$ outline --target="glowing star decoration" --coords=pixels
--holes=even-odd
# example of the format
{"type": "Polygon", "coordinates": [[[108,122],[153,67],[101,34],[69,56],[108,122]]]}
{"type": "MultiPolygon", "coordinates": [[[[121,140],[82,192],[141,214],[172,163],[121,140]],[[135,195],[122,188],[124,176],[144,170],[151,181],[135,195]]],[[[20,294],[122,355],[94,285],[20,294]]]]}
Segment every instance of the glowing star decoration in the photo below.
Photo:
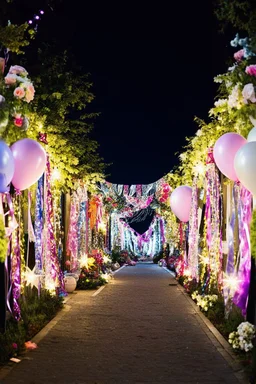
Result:
{"type": "Polygon", "coordinates": [[[32,289],[34,286],[38,289],[40,279],[40,275],[36,274],[36,264],[32,270],[28,267],[26,266],[25,274],[24,275],[24,279],[26,283],[27,287],[28,286],[30,285],[32,289]]]}
{"type": "Polygon", "coordinates": [[[236,292],[238,288],[240,283],[241,283],[241,279],[240,281],[237,276],[233,275],[234,274],[230,275],[224,274],[223,283],[224,287],[229,289],[229,293],[230,297],[233,297],[234,293],[236,292]]]}
{"type": "Polygon", "coordinates": [[[83,254],[80,259],[79,261],[80,265],[80,268],[84,268],[88,269],[88,256],[87,254],[83,254]]]}
{"type": "Polygon", "coordinates": [[[200,259],[200,264],[207,265],[211,264],[210,263],[210,258],[206,256],[198,255],[200,259]]]}
{"type": "Polygon", "coordinates": [[[52,296],[53,294],[53,297],[56,293],[56,289],[58,286],[58,281],[56,281],[56,282],[51,279],[47,279],[45,282],[45,289],[49,291],[52,296]]]}

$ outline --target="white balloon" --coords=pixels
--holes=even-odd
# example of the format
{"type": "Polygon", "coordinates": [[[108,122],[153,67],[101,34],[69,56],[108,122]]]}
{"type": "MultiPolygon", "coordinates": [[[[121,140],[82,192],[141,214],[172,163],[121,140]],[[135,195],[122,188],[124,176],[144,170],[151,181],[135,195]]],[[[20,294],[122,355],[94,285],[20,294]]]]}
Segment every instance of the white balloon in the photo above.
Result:
{"type": "Polygon", "coordinates": [[[248,142],[251,142],[256,141],[256,127],[254,127],[249,133],[247,139],[248,142]]]}
{"type": "Polygon", "coordinates": [[[256,196],[256,141],[251,141],[242,146],[237,152],[235,156],[234,162],[234,166],[238,179],[250,192],[256,196]]]}

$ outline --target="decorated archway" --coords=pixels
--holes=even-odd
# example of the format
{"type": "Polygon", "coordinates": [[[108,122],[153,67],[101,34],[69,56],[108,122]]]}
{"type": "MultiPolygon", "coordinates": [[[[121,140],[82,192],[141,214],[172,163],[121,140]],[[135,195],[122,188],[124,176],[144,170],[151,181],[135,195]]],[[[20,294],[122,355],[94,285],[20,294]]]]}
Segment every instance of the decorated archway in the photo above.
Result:
{"type": "Polygon", "coordinates": [[[144,185],[139,184],[135,185],[112,184],[106,181],[101,182],[99,188],[102,195],[102,200],[105,210],[105,212],[108,216],[108,241],[107,246],[109,250],[119,247],[138,257],[138,258],[147,256],[152,258],[155,254],[160,252],[162,244],[165,242],[165,223],[164,219],[161,215],[161,205],[168,199],[170,191],[170,186],[162,178],[153,183],[144,185]],[[131,225],[134,222],[144,221],[148,216],[152,217],[148,230],[142,234],[136,231],[131,225]]]}

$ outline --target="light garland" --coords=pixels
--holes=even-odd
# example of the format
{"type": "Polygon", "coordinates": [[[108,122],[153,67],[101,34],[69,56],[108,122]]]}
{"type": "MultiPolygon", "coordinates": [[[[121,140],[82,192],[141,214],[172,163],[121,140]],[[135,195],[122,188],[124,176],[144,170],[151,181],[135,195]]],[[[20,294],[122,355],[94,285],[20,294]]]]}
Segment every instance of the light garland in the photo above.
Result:
{"type": "Polygon", "coordinates": [[[189,237],[188,241],[189,245],[188,256],[188,265],[191,271],[191,277],[197,280],[197,282],[199,277],[198,272],[198,234],[198,199],[197,180],[197,176],[195,176],[193,180],[192,191],[192,198],[190,215],[189,226],[189,237]]]}

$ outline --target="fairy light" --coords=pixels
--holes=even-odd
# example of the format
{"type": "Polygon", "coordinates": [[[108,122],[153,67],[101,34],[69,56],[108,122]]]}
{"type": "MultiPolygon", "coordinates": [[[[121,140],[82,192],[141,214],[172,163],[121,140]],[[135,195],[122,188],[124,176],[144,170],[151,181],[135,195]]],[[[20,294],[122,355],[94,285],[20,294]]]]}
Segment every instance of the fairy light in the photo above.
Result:
{"type": "Polygon", "coordinates": [[[38,290],[38,286],[40,277],[39,275],[35,273],[36,268],[36,264],[32,270],[28,267],[26,265],[26,269],[24,275],[24,279],[26,283],[27,287],[28,286],[30,285],[32,289],[35,286],[38,290]]]}
{"type": "Polygon", "coordinates": [[[226,275],[225,273],[225,277],[223,279],[223,283],[224,287],[230,290],[230,296],[233,296],[235,292],[236,292],[238,288],[240,283],[241,283],[241,280],[236,277],[238,276],[232,275],[226,275]]]}
{"type": "Polygon", "coordinates": [[[58,168],[54,168],[52,172],[51,179],[53,181],[57,181],[61,179],[61,174],[58,168]]]}

